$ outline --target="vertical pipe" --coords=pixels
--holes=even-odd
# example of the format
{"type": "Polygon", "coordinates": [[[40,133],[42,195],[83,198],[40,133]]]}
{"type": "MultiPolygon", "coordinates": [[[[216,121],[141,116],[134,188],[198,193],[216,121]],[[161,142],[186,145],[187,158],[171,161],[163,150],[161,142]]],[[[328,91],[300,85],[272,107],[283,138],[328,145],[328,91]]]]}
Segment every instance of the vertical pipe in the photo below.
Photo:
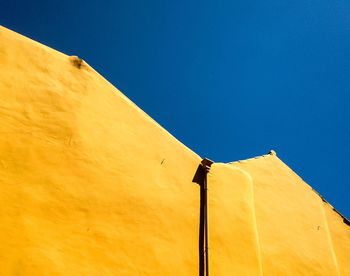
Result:
{"type": "Polygon", "coordinates": [[[199,276],[205,276],[205,191],[204,187],[205,177],[204,167],[202,165],[201,167],[202,177],[200,180],[200,215],[199,236],[199,276]]]}
{"type": "Polygon", "coordinates": [[[204,186],[204,198],[205,196],[204,203],[204,224],[205,238],[205,242],[204,246],[205,246],[204,250],[205,254],[205,276],[209,276],[209,263],[208,258],[209,260],[208,243],[208,203],[207,184],[207,179],[208,167],[205,167],[204,186]]]}
{"type": "Polygon", "coordinates": [[[200,189],[200,224],[199,243],[200,259],[200,263],[199,276],[209,276],[209,250],[208,227],[209,229],[208,222],[208,202],[207,175],[213,162],[205,157],[201,163],[202,175],[200,183],[201,188],[200,189]]]}

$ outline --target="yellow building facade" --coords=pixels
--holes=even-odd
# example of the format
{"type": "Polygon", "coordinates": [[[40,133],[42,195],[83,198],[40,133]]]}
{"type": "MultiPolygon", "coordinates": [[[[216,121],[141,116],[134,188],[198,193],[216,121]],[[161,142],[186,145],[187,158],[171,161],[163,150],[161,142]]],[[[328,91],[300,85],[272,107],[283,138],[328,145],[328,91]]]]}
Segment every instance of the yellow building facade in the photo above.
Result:
{"type": "MultiPolygon", "coordinates": [[[[0,26],[0,250],[0,275],[199,275],[200,265],[199,241],[200,217],[200,186],[193,180],[202,159],[172,136],[81,59],[67,56],[0,26]]],[[[290,169],[273,152],[265,156],[226,164],[214,162],[207,176],[208,240],[209,245],[208,262],[210,275],[350,275],[350,224],[290,169]]]]}

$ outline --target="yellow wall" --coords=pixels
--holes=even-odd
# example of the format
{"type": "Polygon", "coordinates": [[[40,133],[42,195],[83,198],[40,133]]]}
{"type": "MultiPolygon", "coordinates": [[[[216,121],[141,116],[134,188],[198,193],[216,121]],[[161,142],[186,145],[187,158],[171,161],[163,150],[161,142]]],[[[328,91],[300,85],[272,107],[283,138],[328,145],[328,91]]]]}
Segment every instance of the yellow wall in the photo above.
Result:
{"type": "MultiPolygon", "coordinates": [[[[200,189],[192,180],[201,158],[179,142],[83,61],[67,56],[0,26],[0,249],[0,275],[198,275],[198,249],[200,189]]],[[[324,203],[317,194],[273,154],[261,158],[227,164],[214,164],[208,176],[209,198],[209,268],[212,275],[350,275],[350,229],[328,204],[324,203]]]]}
{"type": "Polygon", "coordinates": [[[193,175],[200,161],[199,157],[180,143],[85,63],[80,69],[73,65],[71,58],[21,36],[4,28],[0,28],[0,134],[0,275],[137,275],[173,275],[175,270],[180,275],[197,275],[198,268],[199,186],[192,182],[193,175]]]}
{"type": "Polygon", "coordinates": [[[262,270],[261,263],[260,243],[256,225],[254,202],[254,193],[250,175],[240,169],[232,167],[226,164],[213,164],[208,177],[208,194],[209,250],[209,270],[212,275],[261,275],[262,270]]]}
{"type": "MultiPolygon", "coordinates": [[[[263,273],[265,275],[349,275],[350,257],[350,227],[342,222],[338,222],[341,218],[337,213],[330,209],[329,204],[325,204],[319,196],[298,176],[289,168],[273,153],[272,154],[249,160],[231,163],[230,167],[242,169],[250,175],[253,183],[254,191],[254,199],[257,233],[260,245],[263,273]],[[326,216],[325,211],[332,218],[337,222],[329,222],[326,216]],[[332,237],[338,233],[337,239],[332,237]],[[335,252],[334,247],[340,248],[335,252]]],[[[232,182],[232,189],[236,190],[235,185],[241,184],[232,182]]],[[[234,246],[233,240],[230,246],[234,246]]]]}

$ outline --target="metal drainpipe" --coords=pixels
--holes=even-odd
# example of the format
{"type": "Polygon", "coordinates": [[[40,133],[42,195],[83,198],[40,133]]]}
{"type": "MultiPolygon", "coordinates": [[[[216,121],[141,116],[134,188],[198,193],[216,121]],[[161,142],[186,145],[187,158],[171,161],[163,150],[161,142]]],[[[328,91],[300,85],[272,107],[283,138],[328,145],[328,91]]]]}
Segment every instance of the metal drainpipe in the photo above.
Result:
{"type": "Polygon", "coordinates": [[[208,207],[207,178],[207,174],[209,173],[211,165],[214,163],[210,160],[206,158],[204,158],[201,162],[202,166],[204,170],[203,189],[204,191],[204,209],[204,233],[205,235],[203,247],[204,257],[203,255],[204,267],[204,274],[205,276],[209,276],[209,255],[208,234],[208,207]]]}

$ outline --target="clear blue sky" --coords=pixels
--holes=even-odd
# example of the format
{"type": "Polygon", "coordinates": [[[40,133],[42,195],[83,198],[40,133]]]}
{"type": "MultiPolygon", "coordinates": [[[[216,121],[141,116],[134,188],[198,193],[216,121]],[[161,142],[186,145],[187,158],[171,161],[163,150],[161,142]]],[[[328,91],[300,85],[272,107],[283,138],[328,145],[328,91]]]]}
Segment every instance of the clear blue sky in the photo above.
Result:
{"type": "Polygon", "coordinates": [[[139,106],[181,141],[203,157],[208,157],[216,161],[228,162],[267,153],[271,149],[307,182],[324,196],[332,205],[349,218],[350,214],[349,192],[350,174],[350,0],[242,1],[164,1],[99,1],[95,0],[77,1],[23,1],[9,0],[1,2],[0,15],[1,24],[69,55],[77,55],[84,59],[139,106]]]}

